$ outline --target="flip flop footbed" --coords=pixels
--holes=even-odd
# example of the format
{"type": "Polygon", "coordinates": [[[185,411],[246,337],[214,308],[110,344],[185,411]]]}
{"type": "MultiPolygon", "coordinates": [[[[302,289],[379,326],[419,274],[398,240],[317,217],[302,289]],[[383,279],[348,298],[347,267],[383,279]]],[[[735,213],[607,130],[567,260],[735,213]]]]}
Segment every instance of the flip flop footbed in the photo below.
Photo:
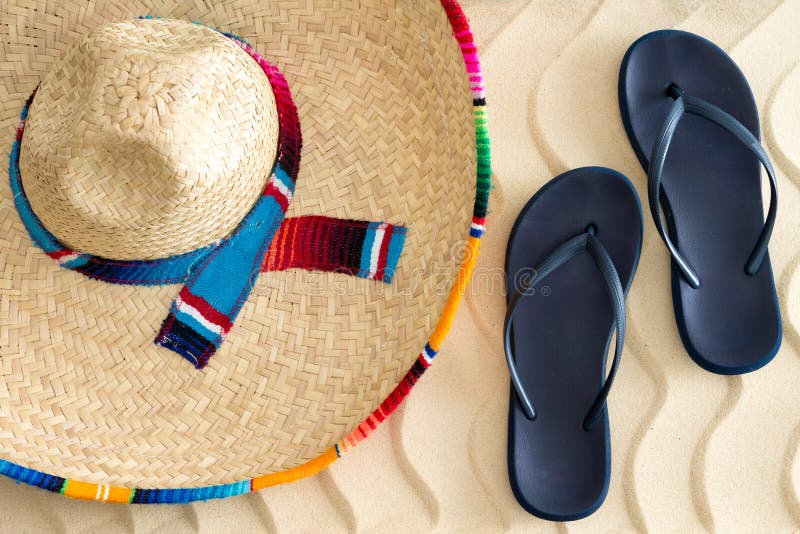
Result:
{"type": "MultiPolygon", "coordinates": [[[[545,519],[563,520],[576,519],[591,514],[602,502],[608,489],[611,461],[607,412],[590,432],[582,429],[582,422],[605,380],[605,363],[612,335],[614,317],[606,285],[598,268],[587,251],[573,258],[547,276],[534,290],[534,294],[523,299],[512,324],[512,341],[517,367],[537,412],[536,420],[527,419],[512,387],[510,402],[508,458],[510,482],[518,501],[530,512],[545,519]]],[[[554,179],[540,190],[522,210],[509,238],[506,266],[509,295],[523,277],[562,243],[585,232],[590,225],[594,225],[597,237],[606,248],[619,274],[623,288],[629,288],[637,264],[641,245],[641,210],[637,195],[628,180],[619,173],[604,168],[585,168],[571,171],[554,179]]]]}
{"type": "MultiPolygon", "coordinates": [[[[702,285],[693,289],[673,263],[672,282],[673,300],[678,328],[687,351],[698,364],[714,373],[735,374],[754,370],[766,364],[776,354],[781,338],[780,318],[769,255],[755,276],[746,275],[744,267],[763,226],[764,219],[759,162],[756,157],[729,132],[704,118],[692,115],[683,115],[670,145],[662,175],[662,204],[668,233],[680,252],[699,276],[702,285]]],[[[631,46],[622,63],[619,82],[619,100],[625,128],[643,167],[647,170],[654,142],[674,101],[666,89],[674,83],[689,95],[703,99],[731,115],[758,137],[759,125],[757,109],[747,81],[738,67],[724,51],[704,38],[683,31],[665,30],[646,35],[631,46]]]]}

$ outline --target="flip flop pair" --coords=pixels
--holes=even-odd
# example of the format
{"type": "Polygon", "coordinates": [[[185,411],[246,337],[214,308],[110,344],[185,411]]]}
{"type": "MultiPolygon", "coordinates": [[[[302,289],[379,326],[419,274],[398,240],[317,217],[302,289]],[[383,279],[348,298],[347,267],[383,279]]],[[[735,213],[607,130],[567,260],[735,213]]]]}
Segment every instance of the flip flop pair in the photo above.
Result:
{"type": "MultiPolygon", "coordinates": [[[[626,132],[648,176],[648,199],[653,220],[672,257],[672,294],[679,333],[689,355],[703,368],[719,374],[740,374],[759,369],[775,356],[781,341],[780,315],[767,247],[777,212],[777,187],[774,171],[759,140],[758,113],[747,82],[733,60],[716,45],[699,36],[679,31],[658,31],[636,40],[623,59],[619,82],[619,100],[626,132]],[[771,193],[766,219],[763,213],[759,165],[766,167],[771,193]]],[[[508,308],[505,324],[505,350],[511,378],[508,453],[509,479],[516,498],[528,512],[545,519],[563,521],[584,518],[601,506],[609,487],[611,464],[609,420],[606,401],[618,369],[625,335],[625,297],[634,277],[642,243],[642,217],[639,199],[629,180],[616,171],[595,166],[569,171],[546,184],[521,211],[509,238],[506,261],[508,308]],[[605,366],[613,335],[617,334],[610,369],[605,366]]]]}

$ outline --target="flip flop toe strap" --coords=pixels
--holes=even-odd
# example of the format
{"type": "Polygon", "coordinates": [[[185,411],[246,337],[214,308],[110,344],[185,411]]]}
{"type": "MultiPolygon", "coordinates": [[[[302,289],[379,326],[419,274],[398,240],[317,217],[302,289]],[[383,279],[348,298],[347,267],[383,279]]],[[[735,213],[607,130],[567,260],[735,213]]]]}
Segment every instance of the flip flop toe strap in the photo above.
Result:
{"type": "Polygon", "coordinates": [[[585,251],[589,252],[603,277],[613,309],[616,337],[614,356],[610,371],[587,413],[582,423],[584,430],[588,431],[595,427],[603,413],[608,395],[618,369],[624,343],[626,316],[624,301],[625,295],[618,273],[606,249],[590,228],[590,230],[565,242],[557,248],[534,269],[532,278],[523,281],[519,286],[515,284],[514,293],[509,301],[504,328],[504,338],[505,354],[510,373],[511,381],[526,417],[531,420],[536,419],[536,412],[529,393],[522,381],[513,353],[511,336],[513,319],[523,298],[534,294],[535,286],[555,270],[571,259],[585,251]]]}
{"type": "Polygon", "coordinates": [[[648,195],[651,214],[658,231],[687,282],[695,289],[700,287],[700,278],[681,254],[665,230],[661,215],[662,174],[667,154],[676,129],[682,117],[687,113],[702,117],[718,125],[731,133],[756,156],[766,170],[769,179],[771,195],[769,207],[765,223],[745,266],[745,272],[751,276],[757,273],[767,252],[768,245],[775,222],[777,207],[777,182],[773,168],[765,150],[758,140],[748,129],[732,116],[721,109],[699,98],[687,94],[674,84],[669,87],[669,93],[675,100],[663,124],[652,150],[648,172],[648,195]]]}

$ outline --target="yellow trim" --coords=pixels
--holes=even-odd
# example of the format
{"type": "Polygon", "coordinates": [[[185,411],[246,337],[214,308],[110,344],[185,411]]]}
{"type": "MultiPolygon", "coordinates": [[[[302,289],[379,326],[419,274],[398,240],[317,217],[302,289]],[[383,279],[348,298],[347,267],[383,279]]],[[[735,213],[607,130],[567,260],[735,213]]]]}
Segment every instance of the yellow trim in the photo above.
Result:
{"type": "Polygon", "coordinates": [[[466,248],[460,269],[456,277],[456,281],[451,290],[440,319],[429,340],[429,344],[434,351],[439,352],[441,344],[451,327],[459,304],[462,296],[465,292],[473,270],[477,261],[480,245],[480,238],[470,236],[467,241],[466,248]]]}
{"type": "Polygon", "coordinates": [[[134,490],[126,488],[111,486],[107,502],[120,503],[125,504],[129,503],[133,496],[134,490]]]}
{"type": "Polygon", "coordinates": [[[64,489],[63,494],[69,497],[86,500],[95,500],[118,503],[129,503],[133,490],[125,488],[110,486],[100,486],[96,484],[72,480],[68,480],[64,489]]]}
{"type": "Polygon", "coordinates": [[[252,479],[251,484],[251,490],[256,491],[267,487],[289,482],[293,482],[302,478],[313,475],[321,471],[327,467],[337,459],[338,455],[334,447],[332,447],[320,456],[306,463],[282,472],[269,474],[252,479]]]}

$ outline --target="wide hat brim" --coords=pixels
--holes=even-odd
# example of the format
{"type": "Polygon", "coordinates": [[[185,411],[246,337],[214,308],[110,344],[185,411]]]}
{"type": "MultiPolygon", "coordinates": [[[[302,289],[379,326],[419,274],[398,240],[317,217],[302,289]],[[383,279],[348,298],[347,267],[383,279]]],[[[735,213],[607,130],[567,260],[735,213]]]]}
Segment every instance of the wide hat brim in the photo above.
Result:
{"type": "Polygon", "coordinates": [[[14,0],[7,6],[9,24],[0,26],[1,49],[0,120],[9,151],[21,108],[54,59],[78,37],[107,23],[150,15],[194,21],[242,36],[284,73],[296,102],[304,140],[297,188],[287,216],[314,215],[367,220],[383,220],[409,227],[394,280],[389,285],[356,278],[295,270],[261,274],[226,341],[207,368],[198,372],[180,357],[153,344],[153,337],[178,286],[143,287],[108,284],[62,268],[34,245],[15,208],[6,170],[0,179],[0,473],[69,496],[118,502],[179,502],[235,495],[318,472],[362,439],[391,414],[432,361],[447,331],[477,255],[488,193],[488,150],[480,73],[466,20],[456,2],[427,2],[390,6],[380,2],[354,2],[346,6],[301,2],[178,2],[153,11],[141,1],[107,2],[89,9],[80,1],[52,4],[14,0]]]}

